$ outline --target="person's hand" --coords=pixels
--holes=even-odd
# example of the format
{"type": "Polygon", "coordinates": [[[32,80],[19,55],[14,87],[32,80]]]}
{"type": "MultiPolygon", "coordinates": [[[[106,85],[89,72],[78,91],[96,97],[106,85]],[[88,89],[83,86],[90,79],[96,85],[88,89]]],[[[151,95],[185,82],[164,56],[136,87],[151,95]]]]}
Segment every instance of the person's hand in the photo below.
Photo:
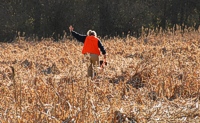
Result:
{"type": "Polygon", "coordinates": [[[73,31],[74,28],[73,28],[71,24],[69,27],[70,32],[73,31]]]}
{"type": "Polygon", "coordinates": [[[106,61],[106,53],[104,56],[104,64],[106,61]]]}
{"type": "Polygon", "coordinates": [[[104,56],[102,65],[100,66],[103,70],[103,68],[106,64],[106,55],[106,54],[102,56],[104,56]]]}

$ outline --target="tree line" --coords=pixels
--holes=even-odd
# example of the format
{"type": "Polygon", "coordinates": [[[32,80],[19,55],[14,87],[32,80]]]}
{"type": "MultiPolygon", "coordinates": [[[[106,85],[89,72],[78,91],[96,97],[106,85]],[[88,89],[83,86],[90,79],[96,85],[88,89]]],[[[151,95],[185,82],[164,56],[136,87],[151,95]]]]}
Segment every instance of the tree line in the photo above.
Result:
{"type": "Polygon", "coordinates": [[[200,23],[200,0],[3,0],[0,4],[0,41],[11,41],[18,32],[22,32],[20,34],[27,37],[36,36],[40,38],[38,39],[53,37],[55,41],[63,37],[64,34],[68,33],[68,26],[73,25],[78,32],[85,34],[87,30],[92,29],[96,31],[99,36],[122,36],[127,34],[138,37],[141,35],[141,31],[142,27],[150,29],[160,29],[164,30],[169,29],[176,29],[176,25],[180,26],[183,31],[186,28],[192,27],[198,30],[200,23]]]}

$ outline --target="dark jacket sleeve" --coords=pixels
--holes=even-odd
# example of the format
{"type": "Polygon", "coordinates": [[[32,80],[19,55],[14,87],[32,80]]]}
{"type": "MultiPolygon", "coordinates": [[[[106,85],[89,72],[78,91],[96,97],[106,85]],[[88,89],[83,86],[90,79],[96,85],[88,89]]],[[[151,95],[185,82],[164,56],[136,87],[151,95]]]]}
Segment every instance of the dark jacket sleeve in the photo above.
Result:
{"type": "Polygon", "coordinates": [[[100,40],[98,40],[98,46],[100,49],[103,55],[107,54],[106,53],[106,52],[103,45],[102,44],[100,40]]]}
{"type": "Polygon", "coordinates": [[[86,35],[83,35],[78,33],[74,31],[71,32],[74,38],[75,38],[80,42],[84,43],[85,39],[86,39],[86,35]]]}

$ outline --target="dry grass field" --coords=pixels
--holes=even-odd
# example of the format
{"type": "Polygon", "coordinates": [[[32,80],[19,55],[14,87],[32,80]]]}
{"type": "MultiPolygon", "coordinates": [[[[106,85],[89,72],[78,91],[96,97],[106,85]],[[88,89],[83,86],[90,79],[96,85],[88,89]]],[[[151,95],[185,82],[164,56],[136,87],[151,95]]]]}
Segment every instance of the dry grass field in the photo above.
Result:
{"type": "MultiPolygon", "coordinates": [[[[88,63],[87,59],[81,54],[82,44],[74,40],[67,39],[59,42],[54,42],[47,39],[41,42],[33,41],[25,41],[21,38],[12,43],[0,43],[0,122],[3,123],[200,123],[200,111],[199,107],[200,91],[199,89],[200,85],[200,33],[192,31],[188,31],[182,35],[180,32],[172,33],[168,32],[155,35],[152,31],[148,37],[137,39],[131,37],[123,38],[102,39],[102,42],[106,49],[108,54],[107,59],[108,64],[95,80],[86,77],[86,71],[88,63]]],[[[104,58],[101,55],[100,59],[104,58]]]]}

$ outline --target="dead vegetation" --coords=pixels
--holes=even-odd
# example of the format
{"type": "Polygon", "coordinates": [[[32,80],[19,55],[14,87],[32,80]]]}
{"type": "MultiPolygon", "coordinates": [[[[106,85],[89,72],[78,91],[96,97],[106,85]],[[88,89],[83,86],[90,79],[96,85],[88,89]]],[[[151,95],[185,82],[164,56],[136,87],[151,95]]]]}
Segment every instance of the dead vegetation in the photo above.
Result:
{"type": "Polygon", "coordinates": [[[37,42],[27,42],[20,40],[10,44],[4,43],[0,43],[0,80],[0,122],[5,123],[11,123],[15,122],[26,123],[44,122],[73,123],[89,122],[102,123],[136,123],[147,122],[151,123],[156,122],[194,122],[198,123],[200,121],[199,98],[199,93],[200,67],[199,63],[200,51],[200,37],[198,32],[191,31],[184,34],[178,33],[162,33],[158,35],[151,33],[148,37],[137,39],[130,37],[126,39],[115,38],[106,40],[102,40],[108,53],[107,62],[108,60],[108,66],[104,68],[103,73],[100,73],[96,79],[92,80],[86,77],[87,61],[81,53],[82,45],[74,41],[67,40],[58,42],[47,41],[37,42]]]}

